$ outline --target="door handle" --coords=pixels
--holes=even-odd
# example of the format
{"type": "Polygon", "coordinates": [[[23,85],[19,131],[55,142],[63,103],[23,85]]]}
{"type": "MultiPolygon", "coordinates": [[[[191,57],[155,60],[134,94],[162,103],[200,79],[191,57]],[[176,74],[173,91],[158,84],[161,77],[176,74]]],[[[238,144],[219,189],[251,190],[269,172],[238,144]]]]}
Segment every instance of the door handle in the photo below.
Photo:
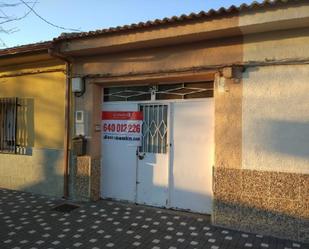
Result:
{"type": "Polygon", "coordinates": [[[138,155],[137,155],[139,160],[143,160],[146,154],[144,152],[142,153],[138,153],[138,155]]]}

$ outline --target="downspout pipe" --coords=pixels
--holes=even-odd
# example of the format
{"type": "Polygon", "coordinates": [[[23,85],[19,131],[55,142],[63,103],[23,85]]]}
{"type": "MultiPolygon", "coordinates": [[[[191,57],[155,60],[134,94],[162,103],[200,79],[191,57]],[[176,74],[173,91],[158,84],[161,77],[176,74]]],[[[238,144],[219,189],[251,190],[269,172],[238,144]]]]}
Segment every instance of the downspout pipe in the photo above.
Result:
{"type": "Polygon", "coordinates": [[[65,129],[64,150],[64,182],[63,197],[66,199],[70,198],[69,197],[69,157],[70,159],[69,151],[70,139],[71,111],[71,96],[70,92],[71,88],[71,60],[62,54],[58,52],[53,48],[49,48],[48,51],[49,55],[56,58],[60,59],[65,62],[66,66],[66,77],[65,98],[65,129]]]}

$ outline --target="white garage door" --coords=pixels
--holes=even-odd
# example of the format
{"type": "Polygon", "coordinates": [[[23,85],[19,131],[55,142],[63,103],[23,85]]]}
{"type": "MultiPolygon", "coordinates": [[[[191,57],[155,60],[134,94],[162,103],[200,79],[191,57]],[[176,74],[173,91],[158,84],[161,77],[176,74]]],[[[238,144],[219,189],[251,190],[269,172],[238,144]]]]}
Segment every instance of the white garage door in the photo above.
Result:
{"type": "MultiPolygon", "coordinates": [[[[189,98],[185,100],[183,92],[179,101],[171,97],[171,91],[168,92],[168,98],[155,100],[151,95],[155,91],[150,91],[149,96],[142,91],[137,94],[132,90],[121,92],[117,89],[112,90],[117,93],[117,98],[124,96],[126,101],[107,101],[103,102],[103,111],[126,112],[141,112],[143,120],[141,143],[123,140],[109,140],[104,138],[104,131],[102,137],[102,185],[101,193],[103,198],[111,198],[129,201],[147,205],[188,210],[203,213],[211,213],[212,199],[212,176],[214,137],[214,108],[213,99],[209,93],[209,89],[205,87],[206,97],[195,99],[189,98]],[[130,100],[128,96],[134,95],[133,99],[144,94],[142,101],[130,100]]],[[[200,97],[202,91],[196,87],[191,87],[190,92],[200,97]]],[[[157,90],[156,95],[160,94],[162,97],[162,92],[157,90]]],[[[110,94],[107,99],[114,96],[110,94]]],[[[179,93],[179,87],[175,91],[179,93]]]]}

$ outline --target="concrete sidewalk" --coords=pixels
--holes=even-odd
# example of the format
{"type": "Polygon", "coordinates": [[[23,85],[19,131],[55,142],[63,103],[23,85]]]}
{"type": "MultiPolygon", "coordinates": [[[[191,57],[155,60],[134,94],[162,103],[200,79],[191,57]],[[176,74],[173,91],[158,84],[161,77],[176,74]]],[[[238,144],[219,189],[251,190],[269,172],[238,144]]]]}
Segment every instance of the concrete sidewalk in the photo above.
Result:
{"type": "Polygon", "coordinates": [[[113,248],[117,249],[128,248],[150,248],[154,249],[167,248],[171,249],[194,248],[228,249],[253,248],[272,249],[309,248],[309,245],[258,235],[234,231],[211,226],[209,221],[210,217],[166,210],[102,200],[94,203],[82,203],[80,207],[68,213],[63,213],[51,209],[65,201],[22,192],[0,189],[0,249],[13,248],[88,248],[92,249],[103,248],[113,248]]]}

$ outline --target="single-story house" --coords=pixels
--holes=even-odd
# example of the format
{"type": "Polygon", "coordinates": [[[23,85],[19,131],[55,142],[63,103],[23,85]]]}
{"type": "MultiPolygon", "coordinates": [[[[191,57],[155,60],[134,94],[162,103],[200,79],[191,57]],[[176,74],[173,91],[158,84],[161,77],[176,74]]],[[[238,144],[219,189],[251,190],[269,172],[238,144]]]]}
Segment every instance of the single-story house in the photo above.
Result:
{"type": "Polygon", "coordinates": [[[0,131],[0,187],[20,189],[77,199],[90,199],[109,198],[153,206],[184,210],[211,215],[213,224],[234,229],[265,234],[302,241],[309,241],[309,43],[309,2],[304,0],[274,0],[192,14],[89,32],[65,33],[48,43],[30,45],[0,51],[0,108],[2,127],[0,131]],[[10,133],[11,121],[16,132],[10,133]],[[28,137],[20,140],[19,135],[28,137]]]}

